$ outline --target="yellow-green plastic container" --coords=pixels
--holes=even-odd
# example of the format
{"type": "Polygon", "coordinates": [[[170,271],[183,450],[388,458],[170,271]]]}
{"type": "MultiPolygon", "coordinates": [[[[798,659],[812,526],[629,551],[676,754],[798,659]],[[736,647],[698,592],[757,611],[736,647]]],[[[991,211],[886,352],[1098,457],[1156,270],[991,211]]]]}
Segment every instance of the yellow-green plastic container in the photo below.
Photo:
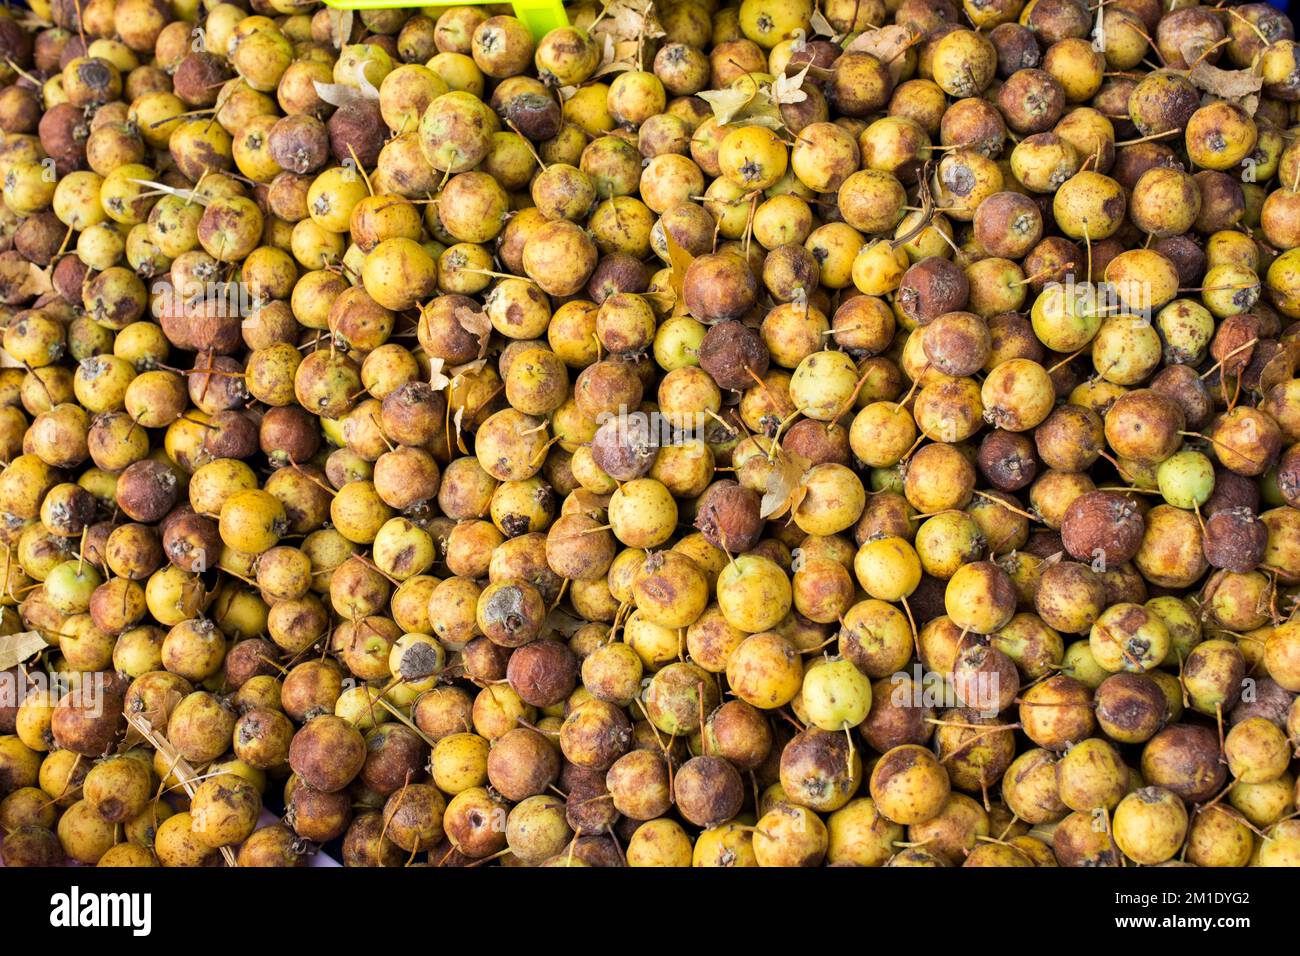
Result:
{"type": "MultiPolygon", "coordinates": [[[[512,0],[515,15],[529,27],[535,39],[539,39],[552,29],[568,25],[568,20],[561,0],[512,0]]],[[[443,8],[457,6],[479,6],[487,4],[467,2],[463,0],[325,0],[326,5],[335,9],[352,10],[385,9],[399,7],[443,8]]]]}

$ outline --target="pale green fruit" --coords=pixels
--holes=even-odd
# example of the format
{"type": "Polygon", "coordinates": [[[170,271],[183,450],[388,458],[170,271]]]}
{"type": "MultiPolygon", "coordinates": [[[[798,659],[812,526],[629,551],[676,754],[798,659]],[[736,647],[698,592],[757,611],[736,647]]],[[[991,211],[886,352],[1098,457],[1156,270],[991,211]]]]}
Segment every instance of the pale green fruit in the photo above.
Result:
{"type": "Polygon", "coordinates": [[[864,721],[871,707],[872,693],[870,680],[848,660],[822,660],[812,664],[805,673],[802,693],[804,708],[809,722],[822,730],[836,731],[857,726],[864,721]]]}

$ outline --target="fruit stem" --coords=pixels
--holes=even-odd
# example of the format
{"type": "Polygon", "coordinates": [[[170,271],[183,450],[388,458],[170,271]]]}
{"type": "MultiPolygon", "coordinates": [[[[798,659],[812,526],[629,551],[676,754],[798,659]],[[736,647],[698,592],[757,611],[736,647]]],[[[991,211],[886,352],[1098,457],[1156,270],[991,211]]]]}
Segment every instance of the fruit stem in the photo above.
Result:
{"type": "Polygon", "coordinates": [[[994,502],[1007,510],[1026,518],[1031,521],[1038,522],[1044,520],[1034,515],[1029,512],[1013,506],[1009,504],[1001,498],[987,492],[975,490],[973,494],[994,502]]]}
{"type": "Polygon", "coordinates": [[[1049,375],[1063,367],[1081,355],[1086,350],[1091,346],[1086,345],[1068,355],[1047,369],[1049,375]]]}
{"type": "Polygon", "coordinates": [[[918,662],[921,659],[921,651],[919,643],[919,636],[914,617],[906,597],[901,597],[901,603],[903,604],[912,634],[914,649],[918,662]]]}
{"type": "Polygon", "coordinates": [[[1196,66],[1206,59],[1209,54],[1232,41],[1226,36],[1213,44],[1206,46],[1192,63],[1188,64],[1188,72],[1194,70],[1196,66]]]}
{"type": "Polygon", "coordinates": [[[1135,145],[1155,140],[1163,139],[1183,134],[1181,129],[1174,129],[1160,132],[1129,140],[1118,141],[1113,144],[1116,147],[1135,145]]]}
{"type": "Polygon", "coordinates": [[[300,467],[297,462],[290,459],[289,464],[291,468],[324,490],[333,497],[337,492],[326,484],[300,467]]]}
{"type": "Polygon", "coordinates": [[[1047,277],[1051,275],[1053,270],[1046,269],[1025,278],[1008,284],[1012,287],[1017,287],[1022,285],[1031,284],[1034,282],[1047,277]]]}
{"type": "MultiPolygon", "coordinates": [[[[547,166],[536,151],[531,142],[518,128],[516,124],[507,118],[506,123],[510,128],[514,132],[521,137],[526,147],[542,171],[546,171],[547,166]]],[[[615,213],[617,216],[617,206],[614,205],[615,213]]]]}
{"type": "MultiPolygon", "coordinates": [[[[1257,336],[1236,347],[1199,376],[1202,380],[1206,379],[1216,371],[1228,360],[1243,350],[1253,347],[1259,340],[1257,336]]],[[[1200,290],[1180,290],[1178,291],[1202,291],[1200,290]]]]}
{"type": "Polygon", "coordinates": [[[1180,431],[1178,434],[1186,437],[1192,437],[1199,438],[1239,456],[1256,465],[1262,465],[1264,463],[1234,448],[1226,443],[1212,437],[1195,432],[1180,431]]]}

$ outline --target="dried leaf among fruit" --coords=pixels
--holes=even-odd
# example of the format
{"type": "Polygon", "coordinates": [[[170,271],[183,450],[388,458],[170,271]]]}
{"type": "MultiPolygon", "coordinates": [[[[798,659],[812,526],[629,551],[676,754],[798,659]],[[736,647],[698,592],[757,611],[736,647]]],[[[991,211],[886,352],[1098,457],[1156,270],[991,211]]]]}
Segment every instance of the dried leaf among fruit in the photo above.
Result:
{"type": "Polygon", "coordinates": [[[1253,116],[1258,108],[1259,94],[1263,85],[1263,78],[1253,69],[1242,69],[1228,70],[1209,63],[1205,57],[1207,46],[1203,41],[1190,41],[1185,43],[1181,52],[1184,58],[1191,66],[1187,76],[1194,86],[1216,97],[1236,103],[1253,116]]]}
{"type": "Polygon", "coordinates": [[[795,75],[782,74],[774,79],[771,88],[773,101],[777,104],[791,104],[805,101],[808,95],[802,88],[812,66],[811,61],[795,75]]]}
{"type": "Polygon", "coordinates": [[[493,327],[486,311],[460,307],[455,310],[455,318],[464,330],[479,338],[479,359],[483,358],[487,352],[493,327]]]}
{"type": "Polygon", "coordinates": [[[788,513],[792,516],[807,493],[804,477],[810,466],[809,460],[799,454],[779,448],[772,461],[760,507],[760,518],[778,518],[788,513]]]}
{"type": "Polygon", "coordinates": [[[42,636],[37,631],[26,631],[0,636],[0,671],[6,671],[26,662],[49,646],[42,636]]]}

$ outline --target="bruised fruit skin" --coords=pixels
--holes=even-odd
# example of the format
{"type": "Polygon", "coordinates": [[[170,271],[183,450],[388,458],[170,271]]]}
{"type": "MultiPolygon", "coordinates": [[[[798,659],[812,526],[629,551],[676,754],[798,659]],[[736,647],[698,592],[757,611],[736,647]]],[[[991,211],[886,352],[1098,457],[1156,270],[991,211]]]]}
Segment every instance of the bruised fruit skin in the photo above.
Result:
{"type": "Polygon", "coordinates": [[[795,736],[783,749],[780,770],[782,786],[790,800],[820,812],[832,812],[845,804],[860,784],[861,770],[859,757],[850,753],[847,738],[841,733],[812,729],[795,736]]]}
{"type": "Polygon", "coordinates": [[[524,702],[541,707],[549,706],[565,698],[573,689],[577,674],[577,663],[571,651],[562,643],[551,641],[535,641],[510,656],[506,678],[524,702]]]}
{"type": "Polygon", "coordinates": [[[1125,496],[1110,492],[1097,491],[1081,495],[1067,508],[1061,530],[1063,544],[1073,558],[1090,563],[1099,559],[1107,564],[1118,565],[1132,559],[1140,547],[1145,524],[1134,502],[1125,496]]]}
{"type": "Polygon", "coordinates": [[[899,307],[907,317],[921,326],[944,314],[961,310],[966,304],[969,294],[969,282],[965,274],[950,262],[939,257],[930,257],[915,264],[904,275],[898,291],[899,307]]]}
{"type": "Polygon", "coordinates": [[[340,791],[359,773],[365,761],[366,749],[364,741],[356,730],[338,717],[325,716],[316,718],[302,733],[295,735],[289,754],[289,764],[309,785],[326,792],[340,791]]]}
{"type": "Polygon", "coordinates": [[[1165,720],[1166,702],[1160,687],[1144,675],[1120,673],[1107,677],[1095,691],[1097,719],[1104,732],[1113,739],[1122,743],[1143,743],[1160,729],[1165,720]]]}
{"type": "Polygon", "coordinates": [[[701,367],[710,374],[722,389],[746,389],[757,379],[761,379],[768,367],[769,355],[759,336],[739,321],[722,321],[711,325],[699,347],[699,359],[701,367]]]}
{"type": "Polygon", "coordinates": [[[1170,789],[1187,800],[1199,802],[1209,799],[1222,787],[1227,775],[1216,735],[1212,729],[1198,726],[1177,725],[1161,731],[1147,743],[1142,753],[1140,768],[1144,779],[1149,783],[1170,789]]]}
{"type": "Polygon", "coordinates": [[[721,481],[709,487],[698,506],[695,525],[713,546],[736,552],[748,551],[756,543],[762,532],[762,521],[760,517],[761,500],[758,494],[750,489],[729,481],[721,481]]]}
{"type": "Polygon", "coordinates": [[[746,263],[738,257],[730,254],[714,254],[699,257],[692,262],[683,280],[683,295],[690,314],[707,324],[740,317],[754,304],[757,291],[755,280],[746,263]]]}
{"type": "Polygon", "coordinates": [[[674,782],[674,800],[683,816],[697,826],[712,826],[731,818],[739,811],[743,798],[743,784],[738,773],[730,763],[719,757],[699,756],[687,761],[677,772],[674,782]]]}

